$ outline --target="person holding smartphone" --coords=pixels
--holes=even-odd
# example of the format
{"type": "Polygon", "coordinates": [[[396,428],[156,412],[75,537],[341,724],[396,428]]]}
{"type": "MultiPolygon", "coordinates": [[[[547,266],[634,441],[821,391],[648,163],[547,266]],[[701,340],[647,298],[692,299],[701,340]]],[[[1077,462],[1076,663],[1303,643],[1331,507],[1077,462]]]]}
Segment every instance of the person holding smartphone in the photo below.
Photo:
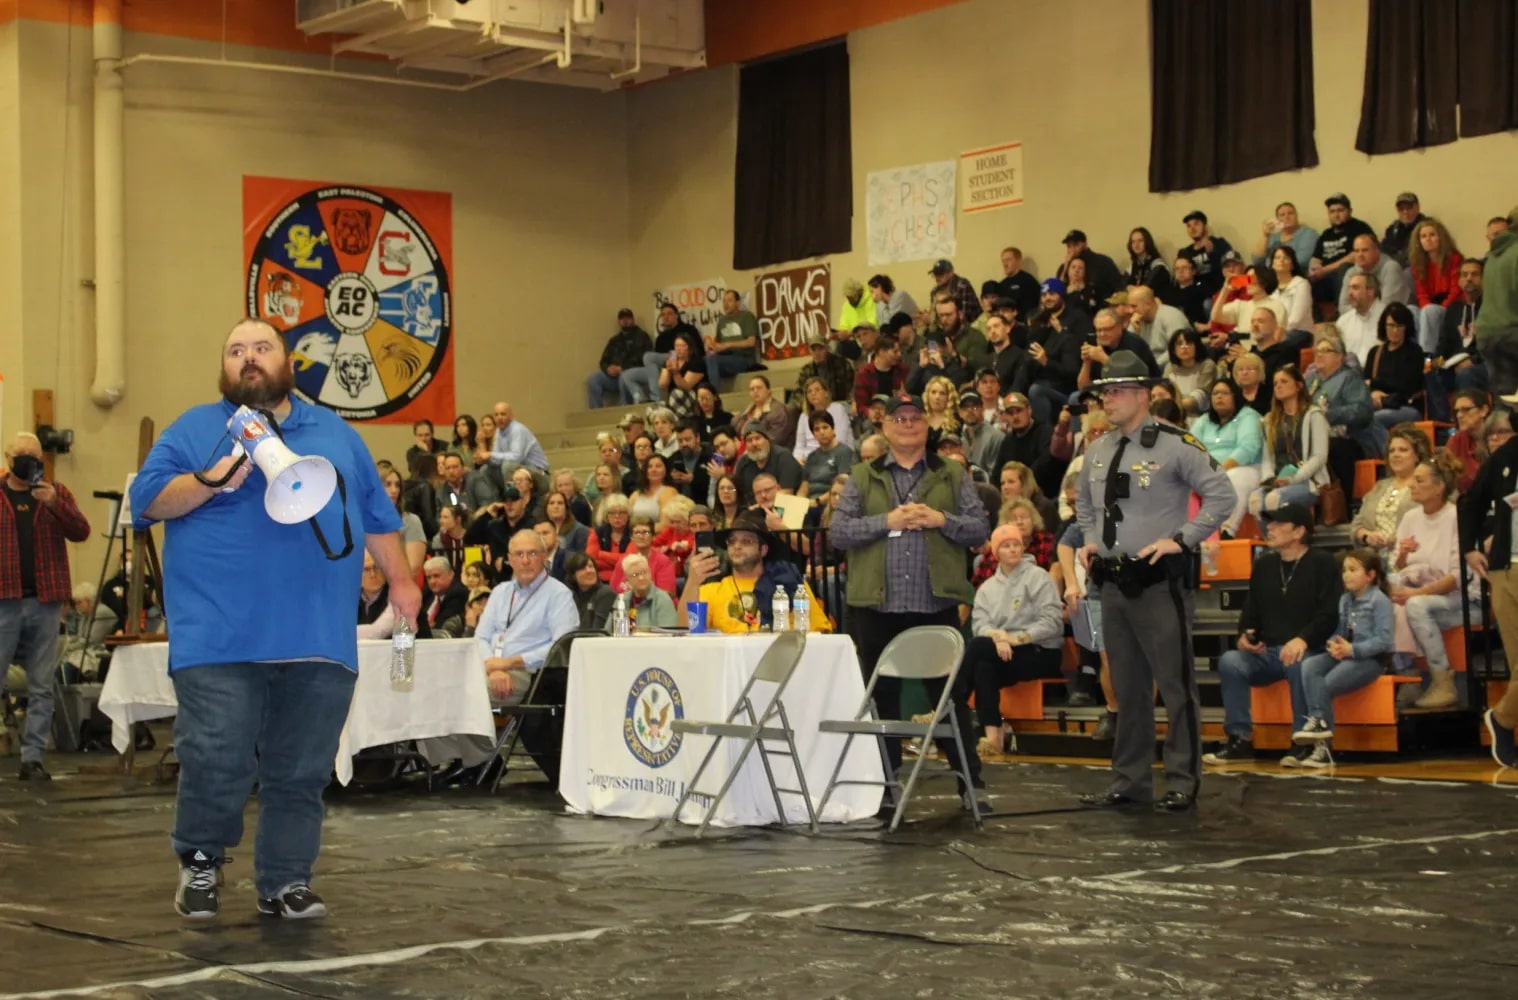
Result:
{"type": "Polygon", "coordinates": [[[66,486],[46,480],[41,442],[34,434],[19,432],[5,450],[4,500],[0,504],[0,664],[22,663],[28,679],[28,703],[18,779],[50,781],[43,759],[51,729],[54,703],[53,684],[61,615],[73,596],[66,542],[83,542],[89,538],[90,526],[66,486]]]}

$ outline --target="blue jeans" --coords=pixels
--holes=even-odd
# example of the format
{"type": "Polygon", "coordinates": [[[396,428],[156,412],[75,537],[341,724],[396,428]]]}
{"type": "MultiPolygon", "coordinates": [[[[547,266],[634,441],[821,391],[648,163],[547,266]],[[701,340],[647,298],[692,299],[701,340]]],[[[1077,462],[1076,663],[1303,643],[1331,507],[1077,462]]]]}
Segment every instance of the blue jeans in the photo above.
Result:
{"type": "Polygon", "coordinates": [[[1487,389],[1489,379],[1485,364],[1473,363],[1451,372],[1436,368],[1425,376],[1429,415],[1432,420],[1450,422],[1452,416],[1448,398],[1452,393],[1468,388],[1487,389]]]}
{"type": "Polygon", "coordinates": [[[3,669],[13,662],[21,664],[25,669],[28,683],[26,725],[22,740],[21,762],[42,762],[51,729],[54,707],[54,688],[58,658],[58,645],[64,605],[60,602],[40,602],[35,597],[0,601],[0,680],[4,677],[3,669]]]}
{"type": "Polygon", "coordinates": [[[721,380],[724,376],[736,375],[747,371],[754,366],[754,358],[750,355],[739,353],[716,353],[708,352],[705,356],[705,364],[709,381],[720,390],[721,380]]]}
{"type": "Polygon", "coordinates": [[[1053,426],[1057,419],[1059,410],[1067,404],[1068,394],[1062,392],[1047,382],[1034,382],[1028,389],[1028,398],[1036,420],[1047,426],[1053,426]]]}
{"type": "Polygon", "coordinates": [[[1254,654],[1237,649],[1229,650],[1219,660],[1218,667],[1225,711],[1224,733],[1231,738],[1251,739],[1252,733],[1252,715],[1251,692],[1252,687],[1266,686],[1284,679],[1288,681],[1293,709],[1293,732],[1301,729],[1307,715],[1302,682],[1301,663],[1285,666],[1280,659],[1281,646],[1268,647],[1263,654],[1254,654]]]}
{"type": "Polygon", "coordinates": [[[1326,652],[1306,657],[1301,666],[1301,685],[1304,693],[1306,716],[1320,718],[1331,730],[1333,726],[1333,698],[1355,691],[1374,682],[1383,672],[1381,662],[1371,659],[1354,659],[1336,660],[1326,652]]]}
{"type": "Polygon", "coordinates": [[[604,407],[604,396],[609,393],[616,393],[623,404],[631,401],[625,398],[625,393],[620,376],[613,376],[598,369],[587,376],[586,380],[588,407],[594,409],[604,407]]]}
{"type": "Polygon", "coordinates": [[[328,662],[300,661],[284,663],[238,663],[184,668],[171,674],[180,708],[174,726],[175,748],[181,767],[172,844],[176,853],[199,850],[218,858],[242,840],[244,808],[255,777],[259,788],[259,812],[254,861],[255,884],[260,897],[271,897],[289,883],[309,882],[320,848],[323,817],[322,793],[331,776],[340,736],[353,695],[357,675],[342,666],[328,662]]]}
{"type": "Polygon", "coordinates": [[[627,367],[621,378],[621,399],[626,404],[644,403],[656,401],[660,398],[659,383],[659,375],[667,357],[665,353],[648,352],[643,355],[643,367],[627,367]]]}
{"type": "Polygon", "coordinates": [[[1425,354],[1432,356],[1437,354],[1438,341],[1446,309],[1443,305],[1432,304],[1421,307],[1413,306],[1417,321],[1419,342],[1425,354]]]}
{"type": "Polygon", "coordinates": [[[1376,410],[1373,415],[1375,422],[1388,431],[1400,423],[1422,421],[1423,413],[1410,405],[1397,408],[1376,410]]]}
{"type": "MultiPolygon", "coordinates": [[[[1462,597],[1458,590],[1442,595],[1421,595],[1408,598],[1405,605],[1407,623],[1431,672],[1446,671],[1451,669],[1442,631],[1463,625],[1462,597]]],[[[1472,617],[1479,620],[1479,607],[1472,605],[1472,617]]]]}

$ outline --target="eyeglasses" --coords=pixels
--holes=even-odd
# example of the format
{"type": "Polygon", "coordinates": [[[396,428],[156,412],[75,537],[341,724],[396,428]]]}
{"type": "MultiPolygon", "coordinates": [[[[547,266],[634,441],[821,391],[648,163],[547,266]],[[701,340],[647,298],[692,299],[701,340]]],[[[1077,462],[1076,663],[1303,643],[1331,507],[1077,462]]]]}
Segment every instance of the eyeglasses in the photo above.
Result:
{"type": "Polygon", "coordinates": [[[889,420],[893,423],[899,426],[908,426],[918,424],[924,422],[924,417],[919,414],[915,415],[901,414],[889,416],[889,420]]]}
{"type": "Polygon", "coordinates": [[[1453,410],[1453,414],[1458,417],[1474,412],[1477,408],[1471,405],[1464,406],[1456,406],[1453,410]]]}

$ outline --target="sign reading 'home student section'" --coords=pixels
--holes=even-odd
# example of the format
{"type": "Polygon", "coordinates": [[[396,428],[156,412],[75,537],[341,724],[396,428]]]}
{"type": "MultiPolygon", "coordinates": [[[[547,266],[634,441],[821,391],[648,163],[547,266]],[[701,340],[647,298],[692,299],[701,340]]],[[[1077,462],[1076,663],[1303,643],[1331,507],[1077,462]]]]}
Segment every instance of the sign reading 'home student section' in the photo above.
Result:
{"type": "Polygon", "coordinates": [[[1021,143],[1008,143],[961,154],[959,172],[959,205],[961,213],[968,214],[1009,207],[1023,203],[1023,171],[1021,143]]]}
{"type": "Polygon", "coordinates": [[[773,360],[801,356],[808,353],[807,341],[814,333],[827,338],[830,327],[830,266],[824,262],[761,275],[756,279],[753,306],[760,327],[764,358],[773,360]]]}
{"type": "Polygon", "coordinates": [[[261,177],[243,178],[244,276],[247,314],[268,320],[282,335],[294,365],[295,392],[308,402],[328,407],[347,420],[408,424],[423,418],[448,426],[454,421],[453,325],[451,276],[451,196],[442,193],[261,177]]]}

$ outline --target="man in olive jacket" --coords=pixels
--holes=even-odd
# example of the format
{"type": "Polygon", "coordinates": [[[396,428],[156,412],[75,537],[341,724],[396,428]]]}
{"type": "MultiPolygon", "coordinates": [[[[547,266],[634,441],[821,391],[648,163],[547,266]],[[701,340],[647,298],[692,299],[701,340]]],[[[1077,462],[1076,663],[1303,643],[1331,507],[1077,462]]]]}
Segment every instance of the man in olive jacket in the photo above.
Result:
{"type": "MultiPolygon", "coordinates": [[[[847,601],[852,631],[866,679],[872,674],[886,645],[902,631],[924,625],[960,626],[959,605],[973,602],[973,590],[968,581],[966,549],[984,544],[988,535],[987,517],[974,484],[962,466],[926,452],[928,428],[921,398],[897,393],[887,403],[883,431],[891,450],[873,461],[856,464],[834,512],[830,535],[834,546],[848,551],[847,601]]],[[[951,693],[973,788],[960,790],[966,808],[974,794],[985,811],[990,805],[979,789],[983,787],[968,705],[970,677],[960,674],[951,693]]],[[[900,680],[880,677],[873,693],[880,718],[900,718],[900,680]]],[[[900,767],[900,741],[887,740],[888,755],[893,768],[900,767]]],[[[951,766],[958,769],[957,754],[951,741],[939,743],[951,766]]],[[[925,683],[934,705],[943,691],[943,681],[925,683]]]]}

